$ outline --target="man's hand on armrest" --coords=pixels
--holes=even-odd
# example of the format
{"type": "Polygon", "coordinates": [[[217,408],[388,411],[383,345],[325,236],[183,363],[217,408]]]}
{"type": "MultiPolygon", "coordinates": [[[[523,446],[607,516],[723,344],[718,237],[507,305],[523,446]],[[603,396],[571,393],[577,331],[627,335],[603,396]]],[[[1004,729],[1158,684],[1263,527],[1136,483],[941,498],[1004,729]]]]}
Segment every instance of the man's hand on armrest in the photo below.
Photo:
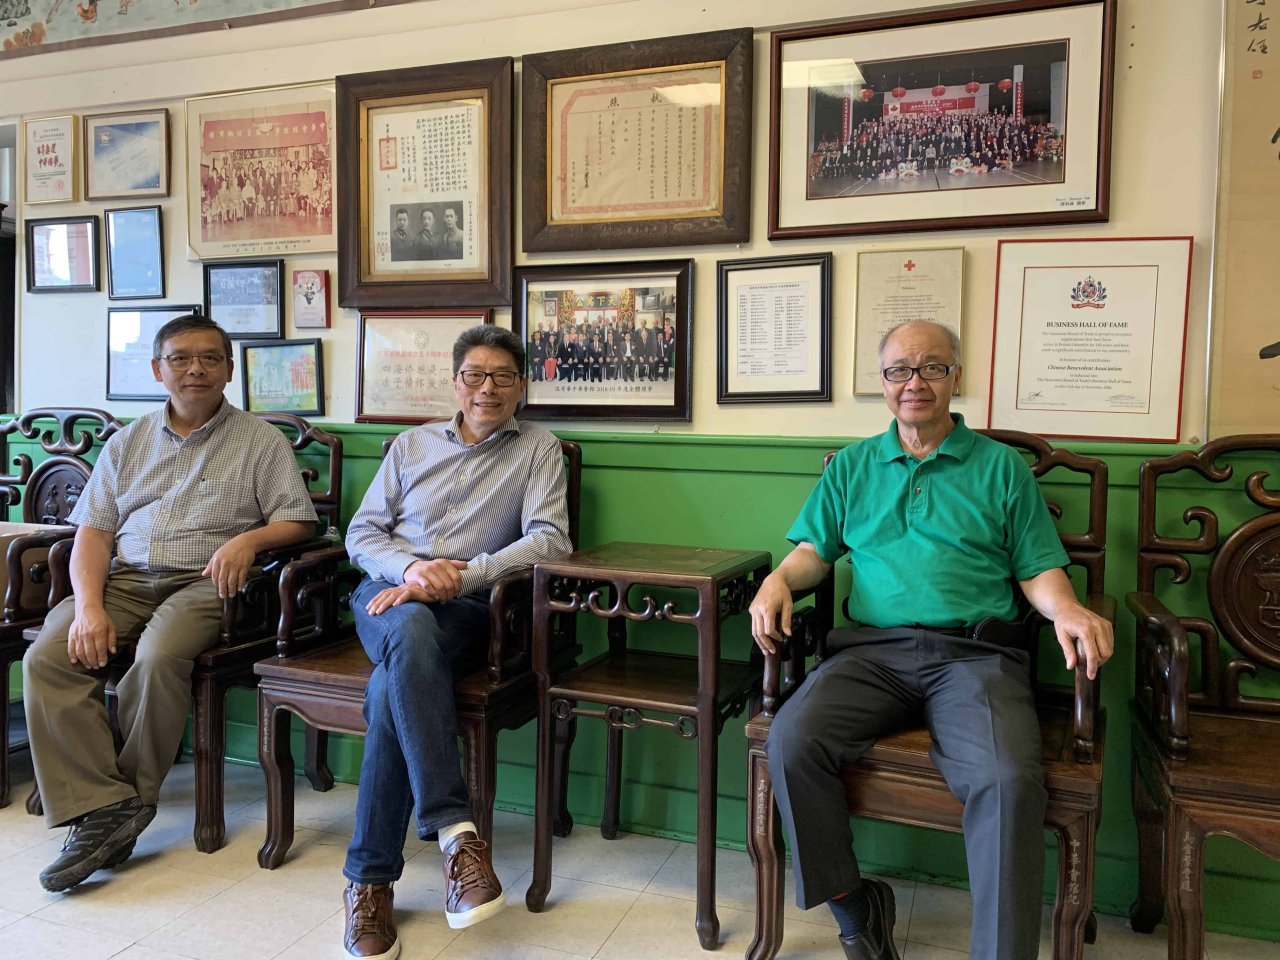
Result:
{"type": "Polygon", "coordinates": [[[315,524],[308,522],[283,520],[270,523],[265,526],[234,536],[215,552],[202,572],[202,576],[209,576],[213,581],[221,599],[227,599],[234,596],[244,587],[256,556],[261,552],[304,541],[315,532],[315,524]]]}
{"type": "Polygon", "coordinates": [[[1110,658],[1114,650],[1114,638],[1112,624],[1077,601],[1066,574],[1061,568],[1054,568],[1020,583],[1024,593],[1035,609],[1052,622],[1068,669],[1076,669],[1080,654],[1084,657],[1088,678],[1096,679],[1099,668],[1110,658]]]}
{"type": "Polygon", "coordinates": [[[793,606],[792,591],[815,586],[831,568],[810,543],[800,543],[762,583],[749,609],[754,640],[765,654],[776,653],[776,643],[790,637],[793,606]]]}

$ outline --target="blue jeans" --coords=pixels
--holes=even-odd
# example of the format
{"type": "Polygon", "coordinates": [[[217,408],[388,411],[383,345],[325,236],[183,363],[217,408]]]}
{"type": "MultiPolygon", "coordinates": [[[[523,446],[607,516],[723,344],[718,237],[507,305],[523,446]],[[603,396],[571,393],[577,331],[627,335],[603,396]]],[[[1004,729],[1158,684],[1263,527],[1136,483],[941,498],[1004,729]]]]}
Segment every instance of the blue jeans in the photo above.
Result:
{"type": "Polygon", "coordinates": [[[452,824],[472,819],[473,815],[459,760],[453,690],[454,674],[481,663],[489,629],[488,591],[481,591],[443,603],[404,603],[373,617],[365,611],[370,600],[390,583],[365,577],[351,598],[358,635],[375,668],[369,680],[363,713],[368,727],[360,775],[355,829],[343,872],[348,879],[360,883],[383,883],[398,879],[402,873],[404,839],[411,815],[415,816],[420,837],[452,824]]]}

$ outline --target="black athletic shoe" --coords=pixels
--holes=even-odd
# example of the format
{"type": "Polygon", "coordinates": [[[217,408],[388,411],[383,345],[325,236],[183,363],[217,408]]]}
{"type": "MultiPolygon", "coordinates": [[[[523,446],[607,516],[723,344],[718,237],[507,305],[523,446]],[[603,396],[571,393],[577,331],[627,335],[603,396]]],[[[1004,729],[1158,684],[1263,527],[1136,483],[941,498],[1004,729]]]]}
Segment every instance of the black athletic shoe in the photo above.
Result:
{"type": "Polygon", "coordinates": [[[47,891],[58,892],[73,887],[102,867],[121,864],[132,851],[134,841],[156,815],[155,805],[145,805],[135,796],[87,813],[72,822],[60,856],[39,875],[40,883],[47,891]]]}

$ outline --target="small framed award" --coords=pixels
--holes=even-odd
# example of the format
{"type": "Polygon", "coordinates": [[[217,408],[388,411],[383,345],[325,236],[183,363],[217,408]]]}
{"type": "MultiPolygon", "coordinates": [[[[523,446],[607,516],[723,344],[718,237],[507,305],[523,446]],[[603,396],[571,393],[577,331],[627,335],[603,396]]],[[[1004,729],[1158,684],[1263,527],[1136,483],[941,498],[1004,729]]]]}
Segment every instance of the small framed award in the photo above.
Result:
{"type": "Polygon", "coordinates": [[[75,201],[79,199],[77,166],[79,161],[79,118],[73,114],[54,117],[35,118],[24,120],[25,167],[24,203],[30,204],[75,201]]]}
{"type": "Polygon", "coordinates": [[[232,339],[279,338],[283,336],[283,311],[282,290],[283,260],[204,263],[204,297],[205,315],[219,324],[232,339]]]}
{"type": "Polygon", "coordinates": [[[326,329],[330,327],[328,269],[317,270],[295,270],[292,274],[293,325],[297,329],[326,329]]]}

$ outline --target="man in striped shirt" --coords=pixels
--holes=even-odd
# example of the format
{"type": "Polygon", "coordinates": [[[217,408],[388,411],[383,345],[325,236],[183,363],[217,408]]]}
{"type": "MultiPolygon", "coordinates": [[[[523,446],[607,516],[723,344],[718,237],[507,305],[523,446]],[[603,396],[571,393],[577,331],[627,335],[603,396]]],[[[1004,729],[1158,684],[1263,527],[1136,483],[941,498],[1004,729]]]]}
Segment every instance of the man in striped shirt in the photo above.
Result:
{"type": "Polygon", "coordinates": [[[222,394],[234,367],[227,334],[211,320],[192,314],[166,322],[154,338],[152,369],[171,397],[162,409],[142,416],[108,440],[68,521],[77,526],[70,567],[74,594],[52,610],[23,661],[24,698],[35,773],[49,826],[71,826],[61,854],[39,877],[48,891],[67,890],[100,868],[125,861],[136,837],[154,817],[159,789],[180,744],[191,702],[190,679],[196,655],[216,643],[224,599],[235,595],[243,585],[257,553],[307,539],[318,521],[288,442],[275,427],[227,403],[222,394]],[[118,757],[103,701],[104,669],[120,644],[136,642],[134,660],[116,687],[122,747],[118,757]]]}
{"type": "Polygon", "coordinates": [[[354,960],[392,960],[400,951],[392,914],[392,884],[402,874],[404,838],[411,816],[421,837],[436,833],[445,856],[446,916],[450,927],[464,928],[495,914],[505,901],[485,844],[479,840],[457,754],[453,675],[481,664],[489,633],[488,591],[492,584],[510,571],[571,552],[560,442],[545,429],[513,418],[524,384],[525,351],[520,340],[506,329],[480,325],[463,332],[453,347],[453,387],[460,410],[450,421],[429,423],[398,436],[348,528],[347,545],[353,562],[367,573],[351,599],[358,634],[375,667],[368,684],[364,711],[367,725],[354,834],[345,865],[346,955],[354,960]]]}

